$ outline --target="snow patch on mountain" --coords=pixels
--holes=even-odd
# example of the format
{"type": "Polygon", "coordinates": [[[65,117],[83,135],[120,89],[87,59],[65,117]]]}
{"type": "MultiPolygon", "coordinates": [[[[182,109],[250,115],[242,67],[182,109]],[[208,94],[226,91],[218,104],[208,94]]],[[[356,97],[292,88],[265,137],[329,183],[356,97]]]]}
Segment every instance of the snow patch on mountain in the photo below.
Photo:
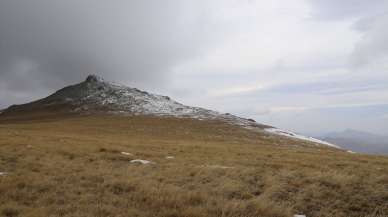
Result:
{"type": "Polygon", "coordinates": [[[276,128],[265,128],[264,130],[269,133],[292,138],[306,141],[315,143],[320,144],[326,145],[334,148],[341,149],[339,146],[323,141],[312,137],[308,137],[294,133],[293,132],[280,129],[276,128]]]}

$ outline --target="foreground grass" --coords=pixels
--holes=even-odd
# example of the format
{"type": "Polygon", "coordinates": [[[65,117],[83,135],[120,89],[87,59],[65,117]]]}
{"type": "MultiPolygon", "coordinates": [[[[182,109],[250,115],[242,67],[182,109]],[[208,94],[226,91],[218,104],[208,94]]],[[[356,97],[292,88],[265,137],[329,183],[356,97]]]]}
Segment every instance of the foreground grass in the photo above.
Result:
{"type": "Polygon", "coordinates": [[[35,217],[48,216],[52,217],[67,216],[71,217],[102,216],[142,216],[185,217],[204,216],[244,217],[254,216],[271,217],[292,216],[299,213],[309,216],[381,216],[388,215],[388,158],[355,154],[315,147],[295,141],[271,137],[219,123],[182,119],[142,117],[119,117],[102,116],[98,117],[79,117],[48,120],[36,120],[13,123],[9,122],[0,123],[0,172],[8,172],[0,177],[0,216],[26,216],[35,217]],[[143,159],[155,162],[155,164],[142,165],[129,163],[134,159],[143,159]],[[127,152],[134,155],[124,155],[120,152],[127,152]],[[174,159],[165,159],[172,155],[174,159]]]}

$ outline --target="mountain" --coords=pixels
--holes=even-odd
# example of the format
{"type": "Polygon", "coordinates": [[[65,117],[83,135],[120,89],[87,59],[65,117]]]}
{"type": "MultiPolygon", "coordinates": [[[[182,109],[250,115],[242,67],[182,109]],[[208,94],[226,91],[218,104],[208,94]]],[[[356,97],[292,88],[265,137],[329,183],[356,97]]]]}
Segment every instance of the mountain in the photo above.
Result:
{"type": "Polygon", "coordinates": [[[4,110],[2,115],[7,116],[14,116],[25,113],[38,113],[44,111],[48,111],[83,114],[100,113],[131,115],[149,115],[164,116],[185,117],[199,119],[216,119],[247,127],[264,127],[264,125],[257,124],[254,120],[242,118],[229,114],[225,114],[201,108],[186,106],[171,99],[167,96],[153,94],[134,88],[127,87],[116,83],[106,81],[100,77],[93,75],[89,75],[84,82],[66,87],[45,98],[29,103],[21,105],[14,105],[4,110]]]}
{"type": "Polygon", "coordinates": [[[169,97],[150,93],[134,88],[127,87],[123,85],[106,81],[101,77],[94,75],[89,75],[86,80],[78,84],[68,86],[45,98],[25,104],[19,105],[13,105],[3,111],[0,116],[8,118],[20,118],[26,116],[34,116],[38,117],[42,115],[63,113],[68,114],[109,114],[132,115],[144,115],[163,116],[181,118],[189,118],[201,120],[213,120],[220,121],[245,128],[283,137],[306,141],[311,143],[329,146],[339,148],[338,146],[316,139],[299,135],[294,133],[258,123],[252,119],[248,119],[225,113],[225,114],[203,108],[187,106],[173,100],[169,97]]]}
{"type": "Polygon", "coordinates": [[[382,154],[388,154],[388,137],[375,134],[351,129],[349,129],[339,132],[335,132],[329,133],[321,137],[321,139],[330,142],[340,145],[343,148],[357,152],[361,153],[382,154]]]}

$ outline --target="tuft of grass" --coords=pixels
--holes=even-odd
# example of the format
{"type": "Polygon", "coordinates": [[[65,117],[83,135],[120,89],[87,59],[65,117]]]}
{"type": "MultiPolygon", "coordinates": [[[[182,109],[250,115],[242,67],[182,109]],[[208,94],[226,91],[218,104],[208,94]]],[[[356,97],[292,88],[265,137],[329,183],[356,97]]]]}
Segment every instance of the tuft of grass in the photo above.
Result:
{"type": "Polygon", "coordinates": [[[18,209],[11,207],[6,207],[2,209],[1,214],[5,217],[15,217],[19,216],[19,212],[18,209]]]}

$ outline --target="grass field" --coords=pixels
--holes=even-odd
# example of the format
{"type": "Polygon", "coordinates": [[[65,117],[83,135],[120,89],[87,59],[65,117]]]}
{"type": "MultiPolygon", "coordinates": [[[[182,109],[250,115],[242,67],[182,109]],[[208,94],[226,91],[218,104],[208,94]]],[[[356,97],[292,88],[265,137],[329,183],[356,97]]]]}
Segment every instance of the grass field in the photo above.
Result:
{"type": "Polygon", "coordinates": [[[320,148],[309,144],[250,131],[220,123],[183,119],[144,117],[85,116],[0,122],[0,172],[5,172],[0,178],[0,216],[53,217],[105,217],[109,216],[122,217],[142,216],[149,217],[189,217],[212,216],[235,217],[290,217],[296,214],[304,214],[308,217],[323,216],[343,217],[348,216],[388,216],[388,157],[353,154],[328,148],[320,148]],[[129,162],[135,159],[149,160],[155,163],[145,165],[129,162]],[[131,153],[126,155],[120,152],[131,153]]]}

